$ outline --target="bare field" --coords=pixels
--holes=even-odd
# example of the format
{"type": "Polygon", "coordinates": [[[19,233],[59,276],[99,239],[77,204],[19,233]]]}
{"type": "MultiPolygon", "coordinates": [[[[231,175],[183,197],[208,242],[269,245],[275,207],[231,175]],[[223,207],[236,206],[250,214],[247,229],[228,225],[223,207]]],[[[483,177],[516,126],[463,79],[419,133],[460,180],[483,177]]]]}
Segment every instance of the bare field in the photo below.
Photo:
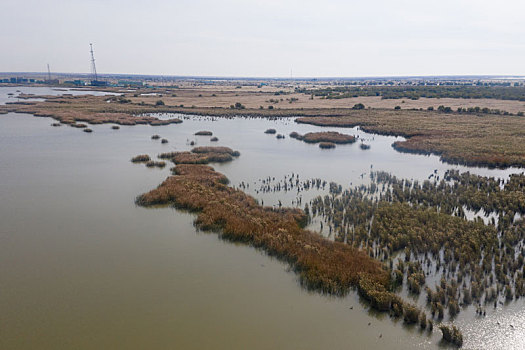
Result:
{"type": "Polygon", "coordinates": [[[126,94],[134,103],[152,103],[161,98],[165,104],[170,106],[203,107],[215,107],[228,108],[233,104],[239,102],[247,108],[256,109],[262,107],[266,110],[270,105],[277,109],[324,108],[352,108],[355,104],[362,103],[366,107],[392,109],[398,105],[403,109],[426,109],[430,107],[436,108],[441,105],[447,106],[455,110],[459,107],[465,108],[474,107],[497,109],[511,113],[525,112],[525,102],[513,100],[479,99],[445,98],[421,98],[417,100],[403,99],[383,99],[379,97],[360,97],[340,99],[325,99],[318,97],[313,97],[299,93],[294,93],[292,88],[280,89],[273,87],[264,87],[260,89],[256,87],[243,87],[239,89],[228,87],[206,86],[206,87],[175,89],[169,92],[154,96],[140,95],[136,97],[132,94],[126,94]],[[282,90],[284,94],[275,95],[282,90]]]}

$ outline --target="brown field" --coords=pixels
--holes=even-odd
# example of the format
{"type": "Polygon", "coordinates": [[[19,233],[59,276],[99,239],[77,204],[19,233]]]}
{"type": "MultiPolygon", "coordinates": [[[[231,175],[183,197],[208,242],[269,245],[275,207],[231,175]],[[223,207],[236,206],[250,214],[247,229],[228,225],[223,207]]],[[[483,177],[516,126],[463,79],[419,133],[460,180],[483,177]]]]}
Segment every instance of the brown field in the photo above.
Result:
{"type": "Polygon", "coordinates": [[[142,102],[152,104],[158,99],[162,99],[165,104],[170,106],[201,107],[215,107],[228,108],[238,102],[250,109],[257,109],[262,106],[265,110],[270,106],[280,109],[341,108],[350,108],[361,102],[366,107],[392,109],[397,105],[404,109],[426,109],[433,106],[436,110],[439,105],[450,106],[454,111],[459,107],[465,108],[478,106],[482,108],[497,109],[512,113],[525,112],[525,102],[512,100],[480,99],[445,98],[421,98],[417,100],[403,99],[383,99],[379,96],[367,97],[368,96],[340,99],[325,99],[318,97],[311,98],[311,96],[294,92],[293,88],[285,88],[281,89],[268,87],[262,89],[243,87],[242,89],[211,87],[206,87],[189,88],[173,90],[172,93],[162,94],[162,97],[156,96],[142,96],[136,97],[132,95],[126,96],[136,103],[142,102]],[[285,91],[285,94],[275,95],[275,91],[285,91]]]}

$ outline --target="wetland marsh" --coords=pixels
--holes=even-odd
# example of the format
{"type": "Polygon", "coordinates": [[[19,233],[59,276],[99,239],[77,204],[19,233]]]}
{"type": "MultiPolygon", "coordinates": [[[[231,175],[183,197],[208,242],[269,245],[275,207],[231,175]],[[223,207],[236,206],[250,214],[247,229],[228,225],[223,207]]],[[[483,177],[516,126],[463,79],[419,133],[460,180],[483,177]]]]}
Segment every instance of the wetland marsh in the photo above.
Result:
{"type": "MultiPolygon", "coordinates": [[[[0,344],[6,348],[97,348],[118,347],[135,348],[156,347],[205,348],[311,348],[430,349],[440,346],[441,334],[435,322],[433,332],[421,331],[419,325],[404,326],[403,322],[376,312],[353,291],[344,296],[332,296],[306,290],[288,264],[268,255],[262,250],[221,239],[216,234],[201,232],[193,226],[194,214],[170,208],[145,208],[135,205],[135,197],[155,188],[170,175],[169,166],[163,168],[136,166],[129,160],[140,154],[138,161],[157,160],[159,155],[174,152],[200,154],[197,147],[227,147],[240,152],[233,161],[212,164],[215,170],[227,176],[231,187],[253,196],[260,204],[277,210],[281,207],[303,207],[318,196],[328,195],[332,182],[344,189],[370,184],[370,173],[377,171],[391,173],[398,178],[422,182],[432,177],[443,178],[449,169],[508,180],[510,174],[523,172],[520,168],[494,169],[445,164],[437,156],[400,153],[391,146],[404,138],[366,133],[359,128],[324,127],[295,123],[293,117],[271,120],[259,118],[221,118],[168,114],[153,115],[159,120],[182,119],[182,124],[157,126],[143,125],[121,125],[117,132],[110,124],[88,125],[94,132],[87,135],[72,127],[52,128],[53,119],[10,113],[0,116],[1,174],[0,232],[2,236],[1,271],[3,285],[0,344]],[[364,153],[357,144],[340,144],[334,149],[322,150],[317,145],[299,142],[289,137],[280,140],[263,132],[270,128],[283,135],[331,131],[353,136],[372,147],[364,153]],[[220,141],[196,134],[203,130],[212,132],[220,141]],[[153,134],[168,140],[167,145],[150,138],[153,134]]],[[[454,322],[463,331],[465,348],[510,349],[524,347],[523,299],[517,299],[490,309],[486,317],[478,317],[473,306],[461,311],[454,322]]],[[[337,238],[326,226],[320,233],[330,240],[337,238]]],[[[320,232],[320,222],[314,220],[307,228],[320,232]]],[[[401,296],[415,303],[416,299],[403,289],[401,296]]],[[[428,277],[427,284],[440,283],[428,277]]]]}

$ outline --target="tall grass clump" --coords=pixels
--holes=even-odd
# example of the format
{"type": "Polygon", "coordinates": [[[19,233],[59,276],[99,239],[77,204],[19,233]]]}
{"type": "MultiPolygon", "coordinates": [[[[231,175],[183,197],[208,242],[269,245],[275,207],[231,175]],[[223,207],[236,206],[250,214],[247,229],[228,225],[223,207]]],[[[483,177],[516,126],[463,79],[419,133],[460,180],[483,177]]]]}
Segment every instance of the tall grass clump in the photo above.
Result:
{"type": "Polygon", "coordinates": [[[194,135],[201,136],[211,136],[214,134],[210,131],[199,131],[194,134],[194,135]]]}
{"type": "Polygon", "coordinates": [[[136,163],[147,162],[151,160],[150,156],[146,154],[141,154],[136,156],[131,159],[131,162],[136,163]]]}
{"type": "Polygon", "coordinates": [[[345,134],[342,134],[338,132],[311,132],[304,135],[300,135],[300,134],[296,132],[292,132],[289,136],[294,139],[301,140],[308,143],[313,143],[328,142],[338,144],[347,144],[354,143],[356,140],[354,136],[345,134]]]}
{"type": "Polygon", "coordinates": [[[153,167],[164,168],[166,165],[167,164],[163,161],[155,161],[151,160],[145,163],[146,167],[152,168],[153,167]]]}
{"type": "Polygon", "coordinates": [[[443,324],[439,326],[439,328],[442,332],[443,340],[445,341],[453,344],[459,347],[463,346],[463,336],[460,330],[454,325],[452,325],[448,326],[443,324]]]}
{"type": "Polygon", "coordinates": [[[336,147],[335,143],[331,142],[320,142],[319,144],[319,148],[324,149],[331,149],[336,147]]]}

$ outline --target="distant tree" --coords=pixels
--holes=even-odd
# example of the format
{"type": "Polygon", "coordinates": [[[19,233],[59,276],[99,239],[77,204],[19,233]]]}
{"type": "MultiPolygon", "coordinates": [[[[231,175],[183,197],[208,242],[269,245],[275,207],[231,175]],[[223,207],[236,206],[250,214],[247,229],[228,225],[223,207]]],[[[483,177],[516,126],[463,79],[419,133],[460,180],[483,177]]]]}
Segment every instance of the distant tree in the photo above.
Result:
{"type": "Polygon", "coordinates": [[[365,108],[364,104],[360,103],[355,104],[352,108],[352,109],[359,110],[363,109],[365,108]]]}
{"type": "Polygon", "coordinates": [[[158,106],[163,106],[166,104],[161,100],[157,100],[159,101],[156,101],[155,105],[158,106]]]}

